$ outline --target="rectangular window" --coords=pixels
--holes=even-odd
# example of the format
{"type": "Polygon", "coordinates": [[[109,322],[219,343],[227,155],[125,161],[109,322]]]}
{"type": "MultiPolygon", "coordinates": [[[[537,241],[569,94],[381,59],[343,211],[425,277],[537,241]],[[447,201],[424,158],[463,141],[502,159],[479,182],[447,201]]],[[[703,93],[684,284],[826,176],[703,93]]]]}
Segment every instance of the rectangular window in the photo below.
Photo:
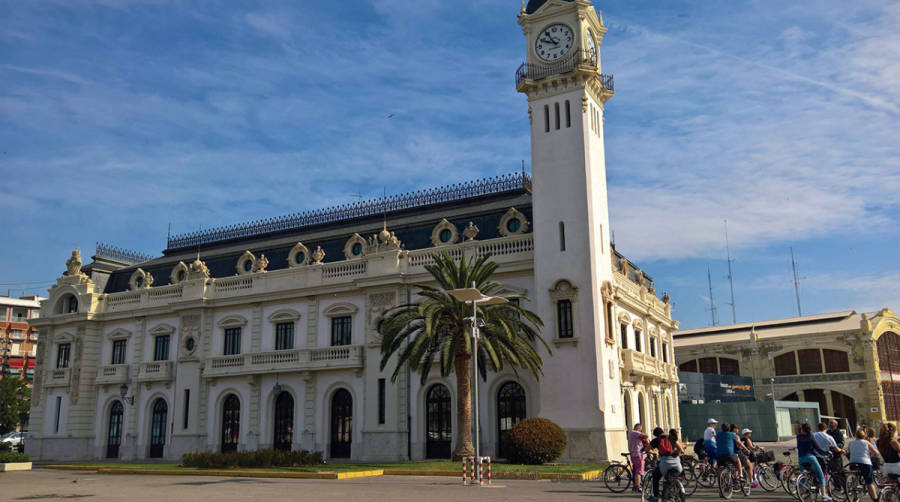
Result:
{"type": "Polygon", "coordinates": [[[836,350],[822,349],[825,368],[825,372],[830,373],[849,372],[849,362],[847,352],[836,350]]]}
{"type": "Polygon", "coordinates": [[[566,249],[565,228],[564,222],[560,221],[559,226],[560,251],[565,253],[566,249]]]}
{"type": "Polygon", "coordinates": [[[650,339],[650,346],[649,344],[650,353],[651,357],[656,357],[656,338],[652,337],[650,339]]]}
{"type": "Polygon", "coordinates": [[[556,102],[555,105],[555,129],[558,130],[560,129],[560,107],[558,102],[556,102]]]}
{"type": "Polygon", "coordinates": [[[635,329],[634,334],[635,332],[635,350],[639,352],[642,351],[642,331],[635,329]]]}
{"type": "Polygon", "coordinates": [[[235,355],[240,354],[240,348],[241,330],[240,326],[235,328],[226,328],[224,331],[224,355],[235,355]]]}
{"type": "Polygon", "coordinates": [[[663,362],[668,363],[668,347],[666,343],[662,343],[662,356],[663,362]]]}
{"type": "Polygon", "coordinates": [[[737,359],[727,358],[719,358],[719,371],[721,375],[732,375],[736,376],[740,374],[739,369],[739,362],[737,359]]]}
{"type": "Polygon", "coordinates": [[[385,394],[386,390],[386,382],[384,378],[380,378],[378,381],[378,424],[385,424],[386,418],[386,398],[385,394]]]}
{"type": "Polygon", "coordinates": [[[628,340],[628,328],[627,324],[622,323],[620,326],[620,330],[621,344],[623,349],[627,349],[629,347],[628,340]]]}
{"type": "Polygon", "coordinates": [[[718,369],[717,358],[713,357],[706,358],[699,358],[699,372],[706,374],[718,374],[718,369]]]}
{"type": "Polygon", "coordinates": [[[156,336],[154,340],[154,361],[164,361],[169,359],[169,353],[170,335],[162,335],[160,336],[156,336]]]}
{"type": "Polygon", "coordinates": [[[55,425],[54,432],[57,433],[59,432],[60,419],[61,409],[61,396],[56,396],[56,408],[55,425]]]}
{"type": "Polygon", "coordinates": [[[569,128],[571,127],[571,120],[570,101],[566,99],[565,104],[565,109],[566,127],[569,128]]]}
{"type": "Polygon", "coordinates": [[[184,389],[184,399],[183,422],[183,429],[187,429],[189,424],[189,415],[190,393],[190,389],[184,389]]]}
{"type": "Polygon", "coordinates": [[[774,358],[775,374],[776,376],[797,375],[797,366],[794,352],[788,352],[790,353],[783,354],[774,358]]]}
{"type": "Polygon", "coordinates": [[[802,349],[797,351],[800,374],[816,374],[823,373],[820,349],[802,349]]]}
{"type": "Polygon", "coordinates": [[[332,318],[332,341],[331,345],[334,346],[351,345],[352,318],[349,316],[344,316],[342,317],[338,317],[332,318]]]}
{"type": "Polygon", "coordinates": [[[694,373],[698,372],[697,364],[697,360],[691,360],[686,362],[679,365],[679,371],[688,372],[694,372],[694,373]]]}
{"type": "Polygon", "coordinates": [[[557,301],[558,338],[570,338],[574,337],[574,333],[572,311],[572,304],[570,300],[565,299],[557,301]]]}
{"type": "Polygon", "coordinates": [[[117,340],[113,341],[112,349],[112,353],[111,364],[115,365],[120,364],[124,364],[126,356],[126,342],[128,341],[124,340],[117,340]]]}
{"type": "Polygon", "coordinates": [[[550,123],[549,106],[545,104],[544,108],[545,128],[545,132],[550,132],[550,123]]]}
{"type": "Polygon", "coordinates": [[[277,323],[275,329],[276,333],[275,350],[288,350],[293,349],[294,331],[294,322],[285,322],[283,323],[277,323]]]}
{"type": "Polygon", "coordinates": [[[56,363],[56,368],[67,368],[69,365],[70,347],[69,343],[58,344],[57,360],[56,363]]]}
{"type": "MultiPolygon", "coordinates": [[[[513,305],[517,307],[520,307],[520,299],[518,298],[512,298],[514,299],[509,299],[509,304],[513,305]]],[[[513,316],[514,318],[518,319],[520,318],[520,314],[518,313],[514,313],[513,316]]]]}

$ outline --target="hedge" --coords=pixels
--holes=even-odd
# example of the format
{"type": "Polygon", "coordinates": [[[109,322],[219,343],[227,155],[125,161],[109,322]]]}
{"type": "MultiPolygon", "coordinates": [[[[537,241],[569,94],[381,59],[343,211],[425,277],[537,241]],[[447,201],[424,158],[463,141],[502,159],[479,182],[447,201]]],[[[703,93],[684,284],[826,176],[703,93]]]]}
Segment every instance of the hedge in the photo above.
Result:
{"type": "Polygon", "coordinates": [[[312,453],[304,450],[296,451],[269,450],[239,451],[223,453],[196,452],[183,455],[182,465],[186,467],[209,468],[260,467],[264,468],[275,467],[288,467],[318,465],[323,463],[322,454],[318,452],[312,453]]]}
{"type": "Polygon", "coordinates": [[[30,462],[30,457],[26,454],[22,453],[10,452],[0,452],[0,463],[7,463],[26,462],[30,462]]]}

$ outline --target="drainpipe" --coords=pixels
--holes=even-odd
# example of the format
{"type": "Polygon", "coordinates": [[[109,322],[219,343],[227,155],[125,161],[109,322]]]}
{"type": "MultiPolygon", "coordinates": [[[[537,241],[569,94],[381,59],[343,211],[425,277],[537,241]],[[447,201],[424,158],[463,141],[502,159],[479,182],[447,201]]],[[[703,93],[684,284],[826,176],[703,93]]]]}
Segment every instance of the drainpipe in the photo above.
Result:
{"type": "MultiPolygon", "coordinates": [[[[411,371],[409,361],[406,362],[406,400],[407,418],[406,416],[407,424],[407,457],[411,462],[411,411],[410,407],[411,401],[410,397],[411,387],[410,381],[411,377],[411,371]]],[[[407,299],[407,305],[409,305],[411,300],[410,290],[407,285],[406,293],[407,299]]],[[[406,340],[408,347],[409,341],[409,334],[406,340]]]]}

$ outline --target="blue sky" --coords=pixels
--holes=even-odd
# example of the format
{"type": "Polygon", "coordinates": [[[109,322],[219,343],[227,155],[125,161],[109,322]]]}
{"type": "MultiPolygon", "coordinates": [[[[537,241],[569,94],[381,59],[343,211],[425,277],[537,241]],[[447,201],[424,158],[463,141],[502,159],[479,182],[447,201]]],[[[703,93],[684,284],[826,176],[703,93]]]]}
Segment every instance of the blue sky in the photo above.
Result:
{"type": "MultiPolygon", "coordinates": [[[[177,233],[351,201],[356,193],[368,197],[514,171],[530,157],[526,100],[514,91],[514,72],[526,53],[515,0],[419,0],[264,2],[102,1],[1,1],[0,10],[0,203],[6,245],[0,247],[0,291],[11,287],[13,295],[40,293],[59,275],[73,245],[91,254],[96,240],[156,254],[164,248],[168,223],[177,233]]],[[[683,329],[709,325],[706,273],[710,267],[721,321],[731,321],[722,220],[729,219],[738,322],[795,315],[788,247],[793,246],[800,268],[803,313],[900,307],[900,133],[900,3],[887,1],[747,2],[609,0],[595,3],[609,29],[601,49],[604,72],[615,74],[616,95],[607,105],[606,136],[612,224],[618,249],[655,277],[659,290],[671,293],[683,329]]]]}

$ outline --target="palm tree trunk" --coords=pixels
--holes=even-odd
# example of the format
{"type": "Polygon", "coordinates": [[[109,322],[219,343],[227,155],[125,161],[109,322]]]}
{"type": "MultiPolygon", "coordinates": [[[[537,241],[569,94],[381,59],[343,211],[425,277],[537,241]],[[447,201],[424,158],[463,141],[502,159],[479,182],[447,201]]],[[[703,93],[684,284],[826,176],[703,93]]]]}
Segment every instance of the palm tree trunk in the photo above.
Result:
{"type": "Polygon", "coordinates": [[[471,362],[471,356],[467,354],[456,354],[454,363],[457,383],[457,422],[458,426],[457,445],[453,455],[453,460],[460,461],[464,456],[474,456],[474,449],[472,435],[471,402],[471,384],[470,380],[471,362]]]}

